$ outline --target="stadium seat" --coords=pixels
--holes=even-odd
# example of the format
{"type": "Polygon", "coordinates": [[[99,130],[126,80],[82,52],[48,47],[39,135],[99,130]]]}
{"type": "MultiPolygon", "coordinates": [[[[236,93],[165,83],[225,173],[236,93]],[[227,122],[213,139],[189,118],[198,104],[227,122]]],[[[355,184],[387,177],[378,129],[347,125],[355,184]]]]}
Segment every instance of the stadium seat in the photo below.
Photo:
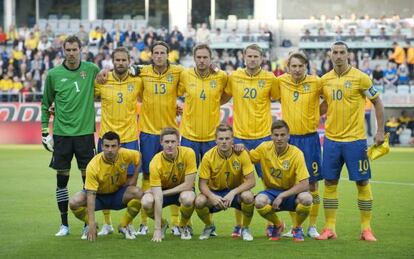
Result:
{"type": "Polygon", "coordinates": [[[251,19],[253,20],[249,20],[249,24],[250,32],[253,33],[259,33],[260,31],[260,22],[259,20],[251,19]]]}
{"type": "Polygon", "coordinates": [[[225,30],[226,26],[226,20],[222,19],[216,19],[214,24],[214,28],[219,28],[223,31],[225,30]]]}
{"type": "Polygon", "coordinates": [[[409,94],[410,92],[410,86],[408,85],[398,85],[397,90],[398,94],[409,94]]]}
{"type": "Polygon", "coordinates": [[[249,20],[247,19],[239,19],[237,22],[237,27],[239,32],[244,33],[248,30],[246,29],[249,28],[249,20]]]}
{"type": "Polygon", "coordinates": [[[111,32],[113,30],[114,26],[114,20],[110,19],[104,19],[102,23],[102,25],[107,31],[111,32]]]}
{"type": "MultiPolygon", "coordinates": [[[[70,20],[65,19],[62,19],[58,20],[58,32],[64,32],[66,31],[67,33],[69,27],[70,21],[70,20]]],[[[79,28],[78,29],[79,31],[79,28]]]]}
{"type": "Polygon", "coordinates": [[[80,19],[73,19],[69,20],[69,29],[71,32],[72,33],[76,33],[80,30],[79,29],[81,23],[80,19]]]}
{"type": "Polygon", "coordinates": [[[80,24],[82,24],[85,30],[85,31],[89,32],[91,28],[91,22],[90,24],[89,20],[81,20],[80,24]]]}
{"type": "Polygon", "coordinates": [[[98,20],[92,21],[91,26],[92,29],[98,27],[96,26],[102,27],[102,25],[103,21],[100,19],[96,19],[98,20]]]}
{"type": "Polygon", "coordinates": [[[41,31],[44,31],[48,22],[47,19],[39,19],[39,20],[38,24],[41,31]]]}

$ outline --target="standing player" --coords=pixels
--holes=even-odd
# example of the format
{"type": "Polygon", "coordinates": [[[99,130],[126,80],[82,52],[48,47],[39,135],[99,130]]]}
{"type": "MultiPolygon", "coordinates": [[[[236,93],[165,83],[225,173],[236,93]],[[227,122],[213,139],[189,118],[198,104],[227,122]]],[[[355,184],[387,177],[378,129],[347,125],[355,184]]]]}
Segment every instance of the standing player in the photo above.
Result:
{"type": "Polygon", "coordinates": [[[139,212],[141,205],[140,200],[142,196],[142,191],[133,184],[137,181],[139,167],[141,158],[139,151],[121,148],[120,143],[120,138],[116,133],[109,131],[102,136],[102,146],[103,152],[95,156],[88,165],[86,171],[86,176],[85,189],[79,192],[72,197],[70,201],[70,207],[75,216],[88,225],[84,229],[81,239],[95,240],[97,227],[95,219],[95,211],[106,209],[119,210],[128,207],[122,219],[119,228],[119,232],[124,234],[126,239],[135,239],[135,235],[128,230],[127,226],[139,212]],[[127,168],[129,164],[133,164],[135,168],[133,176],[127,179],[127,168]]]}
{"type": "MultiPolygon", "coordinates": [[[[101,125],[98,144],[98,152],[102,152],[102,136],[109,131],[117,132],[120,136],[121,146],[128,149],[139,150],[138,137],[137,109],[136,107],[138,96],[138,92],[142,87],[142,83],[141,78],[129,76],[128,69],[130,62],[130,56],[127,48],[119,47],[114,50],[112,54],[112,61],[114,65],[114,71],[108,74],[107,82],[103,85],[95,83],[95,95],[101,97],[101,108],[102,114],[101,125]]],[[[105,223],[98,235],[107,235],[113,232],[113,228],[111,222],[110,211],[103,210],[105,217],[105,223]]],[[[132,176],[134,172],[134,167],[131,163],[128,167],[128,177],[132,176]]],[[[137,182],[131,184],[135,186],[137,182]]]]}
{"type": "Polygon", "coordinates": [[[73,156],[75,155],[78,167],[81,171],[83,182],[85,178],[85,170],[87,165],[94,155],[95,151],[94,135],[95,127],[94,86],[94,79],[100,69],[94,64],[89,62],[80,61],[80,53],[81,41],[75,36],[69,36],[63,43],[63,50],[65,55],[65,59],[63,63],[49,71],[46,79],[42,102],[42,142],[46,149],[53,152],[50,167],[57,171],[57,180],[56,197],[58,206],[61,216],[61,226],[55,236],[65,236],[69,234],[69,228],[67,215],[69,198],[67,186],[69,179],[69,173],[73,156]],[[53,138],[49,130],[50,108],[54,102],[53,138]]]}
{"type": "Polygon", "coordinates": [[[275,211],[295,211],[296,214],[293,231],[293,241],[304,241],[304,235],[301,225],[305,220],[309,214],[312,202],[312,197],[309,192],[309,174],[307,170],[303,153],[296,146],[288,144],[289,134],[289,128],[285,121],[279,120],[272,123],[271,130],[272,141],[268,141],[261,144],[255,149],[250,150],[250,157],[253,163],[261,162],[260,163],[264,172],[263,179],[265,190],[256,195],[255,202],[256,209],[261,216],[273,223],[270,240],[279,240],[284,227],[283,222],[276,216],[275,211]]]}
{"type": "Polygon", "coordinates": [[[162,218],[162,208],[173,204],[180,206],[180,227],[181,239],[187,240],[191,239],[192,229],[188,224],[194,209],[195,192],[194,191],[194,183],[197,169],[196,164],[195,153],[191,148],[178,146],[180,137],[177,129],[173,128],[164,128],[161,132],[160,139],[163,150],[154,156],[150,164],[150,182],[151,190],[146,192],[142,200],[142,204],[147,215],[155,220],[154,227],[154,233],[152,241],[157,242],[161,242],[168,226],[168,222],[162,218]]]}
{"type": "MultiPolygon", "coordinates": [[[[176,115],[176,107],[177,91],[180,75],[183,70],[183,66],[170,65],[167,60],[169,51],[169,47],[165,42],[157,41],[151,46],[152,60],[153,64],[145,66],[141,69],[140,76],[143,82],[143,86],[140,90],[140,95],[142,102],[141,111],[139,120],[140,138],[140,149],[143,156],[142,160],[143,182],[142,188],[144,192],[149,189],[149,166],[150,162],[155,155],[162,150],[160,143],[160,135],[161,129],[172,126],[177,128],[176,115]]],[[[172,229],[174,235],[180,235],[178,217],[178,206],[171,206],[172,222],[174,226],[172,229]]],[[[146,223],[146,217],[143,216],[138,234],[145,235],[149,232],[146,223]]]]}
{"type": "MultiPolygon", "coordinates": [[[[313,204],[309,218],[310,219],[309,226],[307,233],[309,237],[315,238],[319,235],[316,228],[316,222],[318,214],[320,201],[318,190],[318,181],[322,179],[321,172],[321,148],[319,138],[317,131],[320,117],[319,110],[320,96],[322,96],[322,86],[321,81],[317,76],[307,75],[306,70],[308,63],[307,57],[302,52],[294,52],[289,56],[287,64],[289,71],[288,73],[278,77],[282,115],[283,120],[289,125],[290,133],[289,143],[299,148],[304,154],[307,169],[310,174],[309,185],[313,200],[313,204]]],[[[295,221],[295,215],[292,211],[292,220],[295,221]]]]}
{"type": "Polygon", "coordinates": [[[203,158],[199,170],[199,186],[201,194],[198,195],[195,202],[196,211],[201,220],[205,223],[205,228],[203,232],[199,237],[201,240],[208,239],[215,230],[215,227],[209,214],[232,207],[242,211],[243,215],[241,235],[245,241],[252,241],[253,237],[250,232],[249,227],[253,215],[254,205],[254,196],[251,190],[255,185],[255,181],[254,168],[246,151],[236,154],[233,148],[233,132],[231,127],[225,124],[220,124],[216,130],[216,140],[217,146],[208,151],[203,158]]]}
{"type": "MultiPolygon", "coordinates": [[[[228,83],[226,87],[225,92],[233,97],[234,123],[234,144],[243,144],[248,149],[255,149],[261,142],[270,140],[268,129],[271,127],[272,120],[271,111],[271,100],[277,100],[277,79],[272,73],[261,69],[261,65],[263,57],[263,50],[256,44],[251,44],[244,49],[244,57],[246,68],[238,70],[229,76],[228,83]]],[[[236,213],[236,225],[232,234],[233,237],[240,236],[240,230],[241,218],[240,214],[236,213]]],[[[262,178],[262,171],[259,165],[255,165],[258,176],[262,178]]]]}
{"type": "Polygon", "coordinates": [[[178,94],[180,96],[184,95],[185,99],[185,104],[180,127],[180,131],[182,136],[180,145],[190,147],[196,152],[197,165],[208,150],[215,146],[215,130],[220,122],[220,102],[222,98],[228,99],[224,91],[227,81],[227,77],[224,71],[220,71],[212,74],[210,70],[212,52],[209,46],[205,44],[199,44],[193,48],[193,54],[196,67],[187,69],[181,73],[178,94]]]}
{"type": "Polygon", "coordinates": [[[358,191],[358,205],[361,216],[361,239],[368,241],[377,241],[372,233],[370,224],[372,215],[372,202],[373,198],[369,181],[371,173],[367,152],[366,132],[364,121],[364,114],[365,98],[369,98],[374,105],[377,123],[377,132],[375,136],[375,144],[379,145],[384,142],[384,130],[383,105],[378,92],[367,75],[359,70],[350,66],[348,62],[349,54],[347,44],[339,41],[334,43],[331,48],[331,58],[334,65],[333,69],[322,77],[323,83],[323,95],[328,105],[323,157],[322,175],[325,180],[324,202],[325,218],[325,226],[323,232],[317,239],[322,240],[333,239],[337,237],[335,230],[336,220],[336,214],[338,207],[338,200],[337,185],[344,162],[347,167],[350,181],[355,181],[358,191]]]}

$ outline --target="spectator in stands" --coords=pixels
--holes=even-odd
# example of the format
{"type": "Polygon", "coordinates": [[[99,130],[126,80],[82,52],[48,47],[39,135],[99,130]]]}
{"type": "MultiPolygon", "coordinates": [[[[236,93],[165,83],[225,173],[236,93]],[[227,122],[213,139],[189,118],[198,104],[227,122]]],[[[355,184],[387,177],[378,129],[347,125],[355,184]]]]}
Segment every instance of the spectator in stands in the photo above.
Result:
{"type": "Polygon", "coordinates": [[[89,38],[88,32],[86,32],[84,26],[82,25],[79,26],[79,31],[75,34],[80,40],[83,46],[88,44],[89,38]]]}
{"type": "Polygon", "coordinates": [[[196,37],[196,43],[198,44],[202,43],[209,44],[211,43],[210,36],[210,31],[208,28],[207,23],[202,23],[200,28],[197,30],[196,37]]]}
{"type": "Polygon", "coordinates": [[[311,62],[310,69],[310,75],[312,75],[320,77],[322,76],[322,74],[321,70],[319,70],[316,62],[311,62]]]}
{"type": "Polygon", "coordinates": [[[335,41],[344,41],[345,37],[344,39],[342,28],[341,27],[337,27],[339,28],[336,28],[335,35],[335,41]]]}
{"type": "Polygon", "coordinates": [[[258,41],[262,41],[269,42],[271,48],[272,45],[273,39],[273,33],[270,29],[268,25],[269,24],[264,24],[260,29],[260,34],[258,38],[258,41]]]}
{"type": "Polygon", "coordinates": [[[386,30],[385,27],[380,27],[380,32],[378,38],[377,36],[377,40],[384,41],[385,41],[389,40],[389,36],[386,34],[386,30]]]}
{"type": "Polygon", "coordinates": [[[100,46],[106,46],[111,43],[113,42],[112,33],[108,32],[103,26],[102,28],[102,40],[101,38],[100,46]]]}
{"type": "Polygon", "coordinates": [[[46,35],[42,35],[39,42],[37,46],[37,50],[43,52],[50,48],[51,46],[51,44],[46,35]]]}
{"type": "Polygon", "coordinates": [[[0,27],[0,45],[6,45],[7,41],[7,34],[3,31],[3,27],[1,25],[0,27]]]}
{"type": "Polygon", "coordinates": [[[397,65],[397,67],[404,63],[405,63],[405,53],[404,49],[400,46],[398,42],[393,42],[392,47],[393,45],[393,52],[389,57],[388,59],[392,62],[396,63],[397,65]]]}
{"type": "Polygon", "coordinates": [[[413,118],[411,118],[408,114],[406,110],[402,110],[401,113],[400,118],[399,116],[398,120],[401,124],[401,125],[405,127],[407,126],[409,122],[413,120],[413,118]]]}
{"type": "Polygon", "coordinates": [[[241,41],[241,37],[238,32],[237,34],[237,29],[233,28],[231,32],[227,38],[227,42],[236,43],[240,43],[241,41]]]}
{"type": "Polygon", "coordinates": [[[396,29],[395,29],[391,37],[391,40],[394,41],[401,41],[405,40],[405,35],[402,35],[401,30],[402,29],[398,28],[396,29]]]}
{"type": "Polygon", "coordinates": [[[150,64],[151,62],[151,52],[149,47],[147,46],[146,45],[144,49],[140,54],[140,55],[139,59],[141,64],[150,64]]]}
{"type": "Polygon", "coordinates": [[[89,34],[89,45],[98,46],[99,46],[100,43],[102,39],[102,32],[100,27],[98,26],[96,26],[95,29],[91,30],[89,34]]]}
{"type": "Polygon", "coordinates": [[[11,89],[9,91],[8,101],[18,101],[19,99],[18,94],[20,90],[21,90],[23,86],[21,82],[19,77],[18,76],[14,76],[13,79],[13,81],[11,89]]]}
{"type": "Polygon", "coordinates": [[[146,31],[144,26],[142,26],[137,33],[137,41],[140,40],[143,42],[145,37],[146,31]]]}
{"type": "Polygon", "coordinates": [[[157,34],[154,30],[154,28],[150,26],[147,31],[147,32],[144,37],[144,44],[145,42],[146,46],[151,47],[153,42],[157,41],[159,39],[157,34]]]}
{"type": "Polygon", "coordinates": [[[195,43],[196,37],[196,32],[191,23],[188,23],[187,26],[186,30],[184,31],[185,43],[185,52],[191,55],[192,55],[192,49],[195,43]]]}
{"type": "Polygon", "coordinates": [[[397,70],[394,63],[388,61],[387,68],[384,72],[384,83],[386,87],[392,89],[392,90],[396,90],[395,86],[396,87],[398,83],[398,77],[397,70]]]}
{"type": "Polygon", "coordinates": [[[211,34],[211,42],[216,43],[226,42],[226,38],[225,37],[221,32],[221,28],[216,28],[215,32],[212,36],[211,34]]]}
{"type": "Polygon", "coordinates": [[[330,53],[328,50],[325,54],[324,58],[321,63],[321,69],[322,75],[323,75],[329,71],[333,69],[333,65],[331,60],[330,57],[330,53]]]}
{"type": "Polygon", "coordinates": [[[372,69],[370,68],[370,64],[369,60],[364,60],[362,64],[362,66],[361,71],[368,75],[371,79],[372,77],[373,72],[372,69]]]}
{"type": "Polygon", "coordinates": [[[39,42],[38,40],[35,36],[33,32],[30,32],[28,38],[27,37],[24,43],[24,47],[25,45],[26,50],[32,51],[36,49],[39,42]]]}
{"type": "Polygon", "coordinates": [[[356,52],[350,51],[349,52],[349,63],[352,67],[357,68],[359,67],[359,62],[356,54],[354,53],[356,52]]]}
{"type": "Polygon", "coordinates": [[[14,24],[11,24],[9,27],[9,29],[7,35],[7,39],[12,42],[13,46],[16,45],[19,38],[19,35],[16,29],[14,24]]]}
{"type": "Polygon", "coordinates": [[[409,85],[409,72],[407,67],[406,64],[402,64],[398,67],[397,71],[398,77],[398,84],[401,85],[409,85]]]}
{"type": "Polygon", "coordinates": [[[113,39],[115,43],[115,47],[121,46],[124,40],[124,35],[118,23],[115,24],[115,29],[112,33],[112,39],[113,39]]]}
{"type": "Polygon", "coordinates": [[[170,48],[170,52],[168,54],[168,60],[173,64],[178,64],[180,59],[181,47],[181,46],[176,37],[174,36],[173,35],[170,39],[170,45],[169,43],[170,48]]]}
{"type": "Polygon", "coordinates": [[[127,28],[127,29],[124,33],[124,35],[125,39],[128,35],[130,42],[135,43],[137,40],[137,36],[135,32],[132,27],[132,24],[128,23],[127,28]]]}
{"type": "Polygon", "coordinates": [[[390,137],[389,141],[391,146],[393,146],[400,143],[399,140],[399,136],[403,130],[403,128],[395,116],[391,116],[390,120],[386,122],[385,127],[385,132],[386,132],[390,133],[390,137]]]}
{"type": "Polygon", "coordinates": [[[374,23],[371,19],[369,15],[365,14],[364,17],[364,19],[360,22],[360,26],[364,29],[368,29],[368,30],[374,27],[374,23]]]}
{"type": "Polygon", "coordinates": [[[409,69],[410,80],[414,81],[414,47],[412,46],[410,41],[406,41],[407,57],[407,61],[408,71],[409,69]]]}
{"type": "Polygon", "coordinates": [[[108,53],[109,54],[105,54],[105,57],[103,61],[102,59],[102,67],[103,69],[112,70],[113,68],[113,64],[112,59],[110,54],[108,53]]]}
{"type": "Polygon", "coordinates": [[[275,69],[273,70],[273,74],[277,77],[283,75],[285,72],[280,65],[280,64],[277,63],[275,69]]]}
{"type": "Polygon", "coordinates": [[[381,85],[381,87],[384,83],[384,73],[381,67],[381,65],[377,64],[372,74],[372,78],[374,86],[375,85],[381,85]]]}
{"type": "Polygon", "coordinates": [[[23,87],[20,91],[21,95],[22,93],[23,101],[30,102],[34,101],[36,99],[34,95],[36,93],[36,89],[33,87],[31,83],[27,81],[23,81],[23,87]]]}
{"type": "Polygon", "coordinates": [[[175,37],[176,41],[181,45],[183,45],[184,41],[184,37],[182,32],[178,29],[178,26],[174,26],[172,30],[169,34],[168,36],[167,43],[171,44],[171,38],[174,37],[175,37]]]}
{"type": "Polygon", "coordinates": [[[371,42],[372,40],[371,32],[369,28],[367,28],[366,30],[365,28],[363,40],[365,42],[371,42]]]}
{"type": "Polygon", "coordinates": [[[244,59],[243,52],[240,50],[238,50],[236,54],[235,62],[234,66],[237,68],[242,67],[244,67],[245,62],[244,59]]]}
{"type": "Polygon", "coordinates": [[[122,46],[126,48],[130,51],[134,47],[134,43],[131,40],[128,34],[125,34],[124,36],[124,40],[122,44],[122,46]]]}
{"type": "Polygon", "coordinates": [[[14,75],[13,74],[9,72],[4,74],[3,73],[3,77],[0,81],[0,92],[1,96],[0,101],[5,101],[9,99],[8,94],[10,90],[13,86],[13,82],[10,77],[10,76],[14,75]]]}
{"type": "Polygon", "coordinates": [[[349,30],[349,36],[347,38],[348,41],[356,41],[357,39],[356,31],[355,27],[351,27],[349,30]]]}
{"type": "Polygon", "coordinates": [[[301,37],[301,41],[306,42],[307,42],[311,41],[312,37],[311,38],[311,33],[309,29],[307,29],[304,31],[304,35],[301,37]]]}

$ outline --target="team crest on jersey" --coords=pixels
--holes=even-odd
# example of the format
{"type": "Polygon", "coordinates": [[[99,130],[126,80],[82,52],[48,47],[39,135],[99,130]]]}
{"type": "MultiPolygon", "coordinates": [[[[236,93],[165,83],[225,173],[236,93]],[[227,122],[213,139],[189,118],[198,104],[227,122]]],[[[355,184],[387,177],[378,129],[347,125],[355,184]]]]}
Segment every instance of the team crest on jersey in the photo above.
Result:
{"type": "Polygon", "coordinates": [[[179,171],[183,171],[184,169],[184,164],[180,162],[180,163],[177,164],[177,168],[179,171]]]}
{"type": "Polygon", "coordinates": [[[288,160],[284,160],[282,164],[282,168],[285,170],[288,170],[290,165],[290,161],[288,160]]]}
{"type": "Polygon", "coordinates": [[[85,71],[81,71],[80,73],[80,77],[83,79],[85,79],[87,77],[87,73],[85,71]]]}
{"type": "Polygon", "coordinates": [[[310,87],[309,83],[305,83],[304,82],[303,87],[304,92],[309,92],[310,91],[310,87]]]}
{"type": "Polygon", "coordinates": [[[239,162],[237,161],[233,161],[232,165],[235,170],[240,170],[241,167],[239,162]]]}
{"type": "Polygon", "coordinates": [[[347,79],[344,83],[344,87],[350,89],[352,88],[352,83],[348,80],[347,79]]]}
{"type": "Polygon", "coordinates": [[[128,84],[127,88],[128,90],[128,92],[133,92],[134,88],[135,87],[131,84],[128,84]]]}
{"type": "Polygon", "coordinates": [[[217,85],[217,81],[215,80],[211,80],[210,82],[210,86],[211,88],[215,88],[217,85]]]}
{"type": "Polygon", "coordinates": [[[173,76],[174,75],[169,74],[168,73],[167,78],[168,83],[172,83],[174,79],[173,76]]]}
{"type": "Polygon", "coordinates": [[[266,83],[265,84],[265,80],[259,80],[258,83],[259,88],[263,88],[264,87],[266,83]]]}

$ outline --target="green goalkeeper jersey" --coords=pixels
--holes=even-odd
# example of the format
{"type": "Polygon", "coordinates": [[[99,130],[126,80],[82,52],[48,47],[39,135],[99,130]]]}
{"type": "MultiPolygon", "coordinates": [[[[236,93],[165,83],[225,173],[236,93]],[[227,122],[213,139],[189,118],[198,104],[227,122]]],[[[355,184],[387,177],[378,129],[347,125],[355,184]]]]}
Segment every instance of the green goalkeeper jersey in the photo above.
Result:
{"type": "Polygon", "coordinates": [[[99,69],[95,64],[82,61],[78,69],[71,70],[62,64],[54,68],[49,71],[46,79],[42,101],[42,114],[41,118],[42,128],[47,128],[49,123],[50,114],[49,109],[53,102],[55,103],[55,111],[53,123],[53,134],[61,136],[80,136],[94,133],[95,129],[94,87],[94,81],[99,69]]]}

